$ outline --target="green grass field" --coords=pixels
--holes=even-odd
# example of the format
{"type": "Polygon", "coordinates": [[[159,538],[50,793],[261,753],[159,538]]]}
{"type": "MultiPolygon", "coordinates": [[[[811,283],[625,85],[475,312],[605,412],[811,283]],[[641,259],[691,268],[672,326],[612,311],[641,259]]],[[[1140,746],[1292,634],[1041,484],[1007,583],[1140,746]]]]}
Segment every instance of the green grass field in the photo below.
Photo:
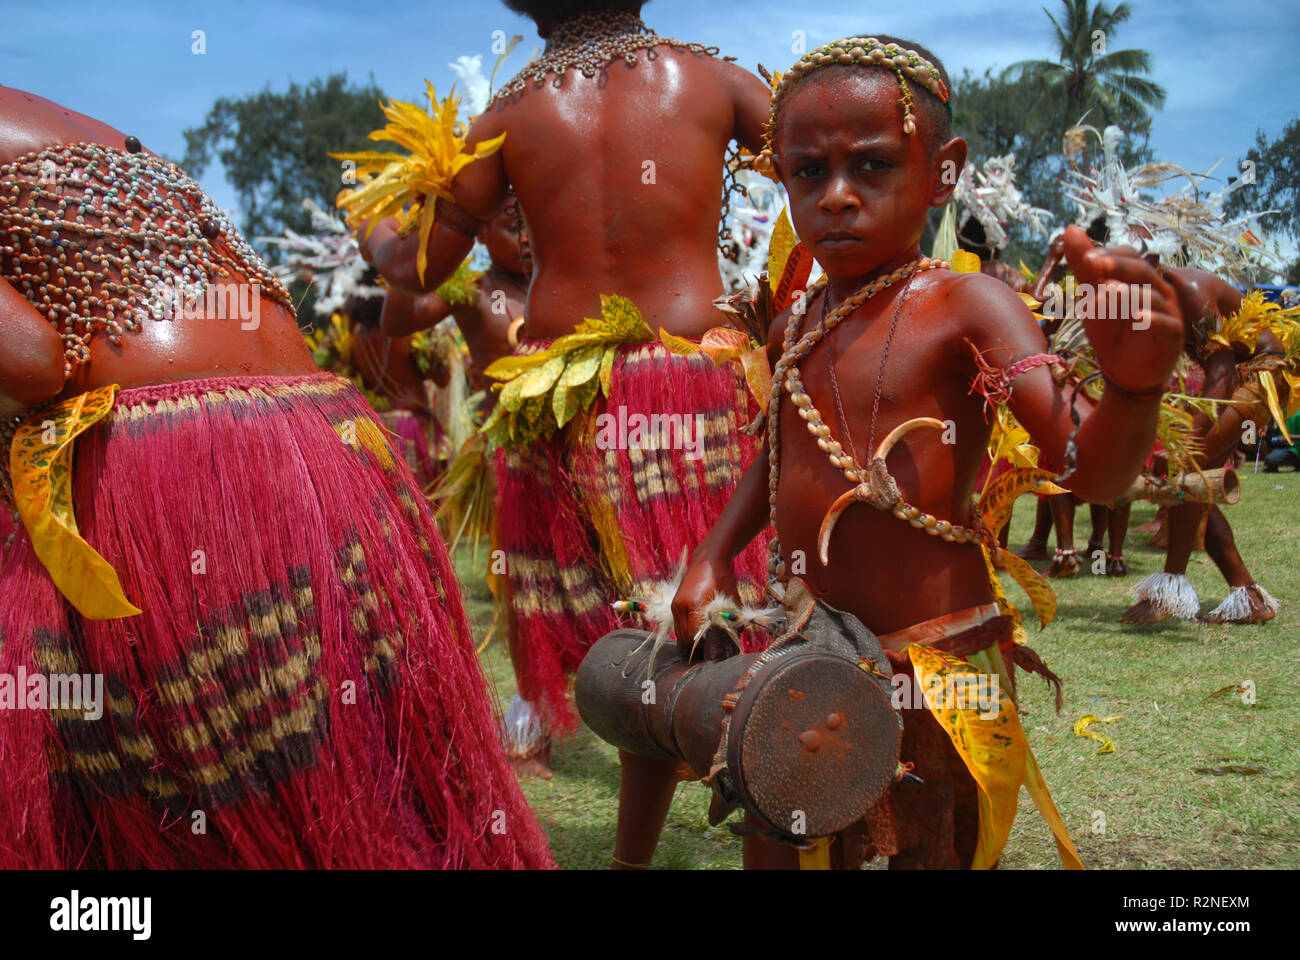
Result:
{"type": "MultiPolygon", "coordinates": [[[[1056,584],[1060,605],[1057,620],[1042,632],[1031,626],[1031,644],[1066,681],[1066,708],[1057,716],[1047,686],[1032,677],[1020,684],[1025,728],[1059,810],[1088,868],[1300,868],[1300,556],[1297,552],[1299,475],[1252,473],[1249,464],[1242,470],[1243,501],[1225,510],[1244,558],[1256,580],[1283,602],[1281,614],[1266,626],[1214,627],[1171,621],[1148,628],[1123,628],[1115,619],[1129,603],[1131,584],[1163,565],[1163,552],[1145,545],[1151,535],[1131,532],[1125,552],[1133,572],[1123,580],[1082,574],[1056,584]],[[1098,742],[1073,735],[1074,722],[1086,714],[1123,719],[1094,728],[1114,738],[1116,752],[1097,755],[1098,742]],[[1255,703],[1245,704],[1241,692],[1215,693],[1246,681],[1254,682],[1255,703]]],[[[619,774],[616,751],[585,730],[555,748],[553,781],[525,781],[523,787],[562,868],[606,868],[613,847],[619,774]]],[[[707,826],[708,790],[694,782],[680,784],[655,861],[656,869],[739,868],[741,843],[724,827],[707,826]]],[[[1001,864],[1009,869],[1059,867],[1049,830],[1022,789],[1020,809],[1001,864]]],[[[1206,612],[1225,598],[1226,586],[1207,555],[1195,553],[1188,572],[1206,612]]],[[[476,630],[482,632],[489,618],[488,594],[463,551],[457,558],[476,630]]],[[[515,692],[505,644],[495,640],[482,659],[504,705],[515,692]]],[[[1023,545],[1033,524],[1033,499],[1018,503],[1011,536],[1012,547],[1023,545]]],[[[1090,529],[1083,507],[1076,518],[1076,544],[1082,552],[1090,529]]],[[[1133,509],[1133,526],[1154,518],[1155,507],[1140,503],[1133,509]]],[[[1011,583],[1012,599],[1033,619],[1022,593],[1011,583]]]]}

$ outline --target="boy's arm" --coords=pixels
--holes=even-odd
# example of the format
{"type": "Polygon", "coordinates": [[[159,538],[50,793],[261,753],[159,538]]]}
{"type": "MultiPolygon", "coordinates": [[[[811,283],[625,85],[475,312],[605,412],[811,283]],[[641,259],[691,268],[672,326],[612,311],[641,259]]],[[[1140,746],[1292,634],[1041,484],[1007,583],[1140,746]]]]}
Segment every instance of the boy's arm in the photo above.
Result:
{"type": "MultiPolygon", "coordinates": [[[[367,237],[368,223],[361,226],[357,234],[363,257],[385,276],[392,287],[414,295],[433,291],[451,276],[472,250],[478,226],[492,217],[505,198],[507,187],[502,154],[506,144],[495,153],[472,162],[462,169],[452,185],[453,204],[441,199],[427,247],[427,263],[423,283],[419,277],[417,258],[421,232],[417,229],[403,237],[398,234],[395,220],[384,218],[367,237]]],[[[471,151],[475,144],[503,133],[501,118],[494,112],[477,117],[466,140],[466,151],[471,151]]],[[[425,202],[435,202],[431,195],[425,202]]]]}
{"type": "Polygon", "coordinates": [[[767,526],[769,518],[768,487],[768,445],[764,442],[755,459],[742,476],[727,504],[704,539],[696,548],[672,604],[676,636],[680,642],[689,643],[703,621],[700,612],[714,595],[726,595],[739,602],[731,561],[767,526]]]}
{"type": "Polygon", "coordinates": [[[0,418],[7,419],[24,414],[43,401],[58,394],[64,386],[63,368],[64,362],[62,341],[50,323],[20,294],[6,280],[0,279],[0,342],[5,345],[0,354],[0,418]]]}
{"type": "MultiPolygon", "coordinates": [[[[672,604],[677,639],[688,643],[703,620],[698,614],[715,594],[724,594],[738,601],[738,594],[731,565],[736,556],[765,529],[770,519],[769,496],[769,448],[765,439],[754,460],[742,476],[726,506],[694,553],[672,604]]],[[[789,312],[785,311],[770,325],[768,346],[769,365],[774,367],[779,359],[789,312]]]]}
{"type": "MultiPolygon", "coordinates": [[[[1096,284],[1098,316],[1083,322],[1108,385],[1100,402],[1094,405],[1081,396],[1077,405],[1081,418],[1074,471],[1066,482],[1071,490],[1089,502],[1107,503],[1121,495],[1141,469],[1154,443],[1161,394],[1183,345],[1183,327],[1173,289],[1161,279],[1158,269],[1130,250],[1094,248],[1082,230],[1071,227],[1065,237],[1066,255],[1080,285],[1096,284]],[[1104,316],[1111,298],[1104,291],[1111,285],[1150,287],[1150,310],[1134,317],[1104,316]]],[[[1012,382],[1011,410],[1042,451],[1044,463],[1063,470],[1067,442],[1074,428],[1070,413],[1070,388],[1058,389],[1048,367],[1040,365],[1012,382]]],[[[1045,350],[1045,340],[1029,312],[1009,288],[989,283],[971,284],[973,277],[965,282],[991,321],[978,323],[972,340],[990,362],[1004,369],[1016,361],[1045,350]]],[[[1142,302],[1129,291],[1121,299],[1126,305],[1142,302]]],[[[963,308],[973,307],[968,296],[963,308]]]]}

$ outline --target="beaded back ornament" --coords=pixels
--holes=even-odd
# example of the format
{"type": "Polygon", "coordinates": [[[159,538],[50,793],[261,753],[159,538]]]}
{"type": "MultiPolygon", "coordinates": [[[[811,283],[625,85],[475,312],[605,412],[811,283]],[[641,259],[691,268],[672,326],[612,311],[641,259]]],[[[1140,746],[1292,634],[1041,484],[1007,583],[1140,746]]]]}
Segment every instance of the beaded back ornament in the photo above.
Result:
{"type": "Polygon", "coordinates": [[[912,93],[907,83],[909,79],[923,87],[951,109],[948,90],[939,71],[931,61],[912,50],[904,48],[895,43],[883,43],[875,38],[852,37],[838,40],[808,52],[785,73],[774,75],[769,117],[764,129],[763,148],[754,166],[764,172],[770,172],[777,117],[780,106],[793,84],[820,68],[837,65],[853,65],[891,70],[896,74],[901,93],[899,101],[904,111],[903,132],[911,136],[916,130],[912,93]]]}
{"type": "Polygon", "coordinates": [[[66,380],[75,365],[89,363],[91,339],[101,334],[116,345],[125,333],[137,332],[146,316],[158,318],[159,292],[179,283],[187,296],[202,297],[210,284],[222,278],[243,277],[285,308],[294,309],[287,290],[194,180],[173,164],[141,150],[138,140],[129,136],[127,152],[97,143],[68,143],[30,153],[0,167],[0,274],[55,326],[64,344],[66,380]]]}
{"type": "Polygon", "coordinates": [[[657,35],[635,14],[624,11],[608,10],[584,13],[557,24],[548,39],[545,51],[541,57],[527,65],[492,97],[485,111],[525,90],[530,82],[538,88],[549,79],[553,87],[561,87],[568,70],[578,71],[588,79],[595,78],[616,60],[622,59],[628,66],[635,66],[640,52],[650,59],[657,57],[655,46],[667,46],[710,57],[719,56],[719,47],[681,41],[657,35]]]}

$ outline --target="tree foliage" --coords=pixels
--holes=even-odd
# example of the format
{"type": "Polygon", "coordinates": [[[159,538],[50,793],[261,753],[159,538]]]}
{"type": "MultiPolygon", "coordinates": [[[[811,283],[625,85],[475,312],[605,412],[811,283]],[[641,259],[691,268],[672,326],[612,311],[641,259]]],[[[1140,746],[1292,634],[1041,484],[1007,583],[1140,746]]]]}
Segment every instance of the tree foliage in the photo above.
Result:
{"type": "Polygon", "coordinates": [[[1151,110],[1163,108],[1166,97],[1164,88],[1143,76],[1151,71],[1151,57],[1147,51],[1136,49],[1110,50],[1119,27],[1131,17],[1132,9],[1124,1],[1109,9],[1101,0],[1093,4],[1086,0],[1061,0],[1060,17],[1043,8],[1054,27],[1057,59],[1021,61],[1007,68],[1007,74],[1032,82],[1040,94],[1035,109],[1072,115],[1071,124],[1078,122],[1087,114],[1094,126],[1117,124],[1133,132],[1147,132],[1151,110]]]}
{"type": "Polygon", "coordinates": [[[307,197],[332,210],[335,196],[343,186],[340,162],[329,157],[328,152],[361,150],[373,146],[366,135],[385,123],[378,101],[384,95],[372,80],[365,86],[348,85],[346,74],[333,74],[301,86],[292,82],[284,93],[267,89],[244,98],[218,98],[201,126],[185,130],[186,152],[180,164],[193,175],[200,175],[214,157],[223,164],[228,181],[236,188],[244,215],[243,230],[250,237],[279,234],[285,227],[307,232],[311,223],[300,202],[307,197]]]}
{"type": "MultiPolygon", "coordinates": [[[[1236,216],[1252,211],[1267,210],[1278,211],[1261,217],[1261,225],[1271,232],[1275,231],[1295,241],[1300,241],[1300,117],[1292,117],[1275,140],[1269,141],[1263,130],[1257,131],[1256,142],[1238,165],[1243,177],[1253,178],[1229,195],[1225,210],[1231,215],[1236,216]]],[[[1300,259],[1287,270],[1292,278],[1300,277],[1300,259]]]]}
{"type": "MultiPolygon", "coordinates": [[[[979,76],[967,71],[953,82],[954,129],[968,141],[971,161],[981,164],[991,156],[1016,153],[1017,186],[1030,204],[1052,211],[1057,224],[1071,223],[1078,211],[1063,197],[1060,179],[1068,165],[1062,151],[1065,132],[1082,121],[1099,128],[1115,122],[1129,134],[1119,152],[1126,165],[1133,166],[1152,159],[1149,141],[1151,110],[1162,107],[1165,90],[1140,75],[1150,72],[1151,58],[1145,50],[1109,50],[1119,26],[1132,15],[1126,2],[1112,8],[1082,0],[1064,0],[1058,16],[1045,10],[1055,32],[1056,60],[1022,61],[1000,71],[992,67],[979,76]]],[[[1011,243],[1002,258],[1013,267],[1022,259],[1034,269],[1040,265],[1046,243],[1021,226],[1010,226],[1011,243]]]]}

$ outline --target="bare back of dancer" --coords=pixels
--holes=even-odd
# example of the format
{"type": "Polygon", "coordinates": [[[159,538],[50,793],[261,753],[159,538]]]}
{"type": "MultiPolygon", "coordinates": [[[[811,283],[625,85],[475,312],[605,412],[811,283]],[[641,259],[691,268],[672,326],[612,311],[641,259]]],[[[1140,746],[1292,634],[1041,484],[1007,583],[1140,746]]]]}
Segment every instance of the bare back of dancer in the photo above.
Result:
{"type": "MultiPolygon", "coordinates": [[[[616,59],[592,79],[570,68],[557,88],[552,75],[539,87],[530,81],[516,94],[499,97],[473,124],[468,141],[475,143],[507,134],[499,153],[466,166],[452,187],[457,206],[476,219],[490,220],[511,184],[522,207],[534,259],[534,275],[528,302],[526,337],[553,338],[572,331],[583,318],[600,316],[600,295],[617,293],[634,301],[651,327],[662,327],[677,335],[696,337],[719,322],[710,301],[723,292],[716,256],[724,152],[731,138],[757,151],[769,95],[759,78],[726,61],[664,44],[637,52],[635,66],[616,59]]],[[[424,284],[415,276],[415,233],[403,240],[382,223],[366,244],[375,264],[395,285],[419,291],[434,288],[463,258],[473,242],[441,223],[435,227],[424,284]]],[[[538,30],[546,37],[555,25],[542,21],[538,30]]]]}

